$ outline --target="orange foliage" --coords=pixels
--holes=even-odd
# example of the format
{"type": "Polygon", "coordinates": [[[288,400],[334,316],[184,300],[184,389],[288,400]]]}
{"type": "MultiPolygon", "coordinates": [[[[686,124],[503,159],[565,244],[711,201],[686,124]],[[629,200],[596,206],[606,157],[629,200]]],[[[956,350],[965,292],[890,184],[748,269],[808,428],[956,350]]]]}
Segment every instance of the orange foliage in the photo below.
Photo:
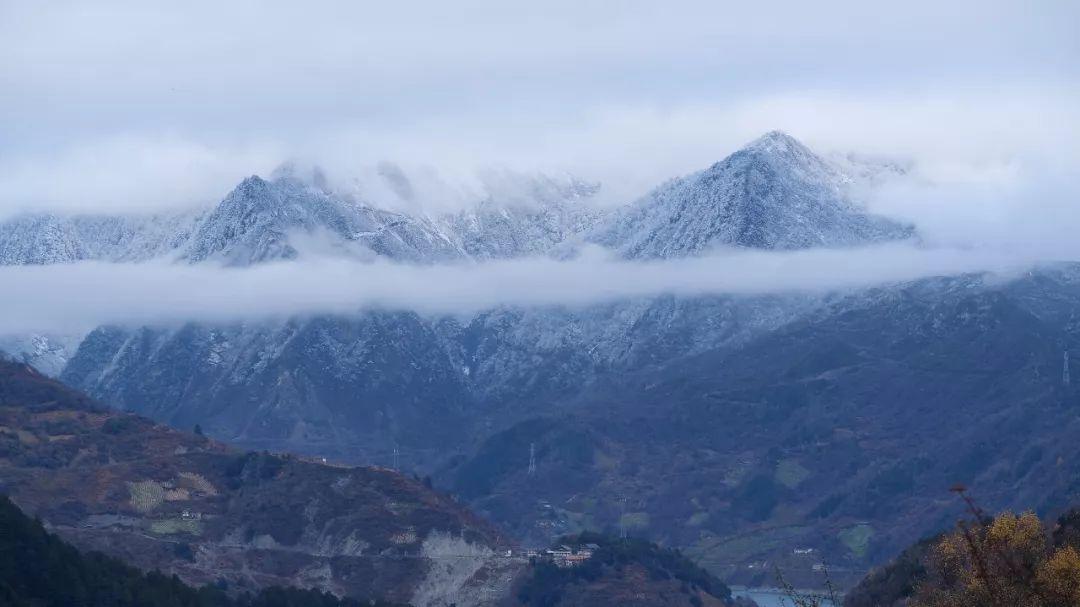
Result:
{"type": "Polygon", "coordinates": [[[1018,515],[1006,512],[991,520],[970,524],[962,523],[957,531],[943,538],[931,556],[927,578],[920,586],[912,605],[918,607],[1080,607],[1080,554],[1071,546],[1056,548],[1050,543],[1046,527],[1034,513],[1028,512],[1018,515]]]}

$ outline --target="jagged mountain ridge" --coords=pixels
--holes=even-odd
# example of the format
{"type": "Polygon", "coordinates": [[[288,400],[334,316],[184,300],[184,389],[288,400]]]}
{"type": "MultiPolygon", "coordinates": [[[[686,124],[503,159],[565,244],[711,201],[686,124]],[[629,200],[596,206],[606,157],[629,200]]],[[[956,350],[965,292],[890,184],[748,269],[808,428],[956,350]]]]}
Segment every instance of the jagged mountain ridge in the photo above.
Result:
{"type": "Polygon", "coordinates": [[[609,213],[590,204],[600,186],[570,178],[518,177],[512,187],[496,188],[467,209],[434,217],[387,210],[326,188],[324,179],[301,180],[291,171],[281,171],[268,180],[255,176],[245,179],[213,209],[150,216],[29,214],[0,222],[0,265],[59,263],[91,259],[107,261],[139,261],[166,256],[194,263],[209,261],[238,265],[297,256],[292,237],[316,233],[338,244],[353,244],[380,256],[404,262],[435,263],[458,259],[501,259],[526,255],[544,255],[561,246],[584,240],[618,248],[628,257],[679,257],[726,246],[780,249],[857,245],[911,237],[913,228],[868,213],[849,198],[844,186],[859,178],[858,163],[846,159],[843,164],[826,161],[786,134],[772,131],[704,171],[663,184],[647,196],[609,213]]]}
{"type": "Polygon", "coordinates": [[[189,262],[217,261],[230,265],[248,265],[270,260],[295,258],[299,253],[290,238],[296,234],[321,235],[333,244],[351,244],[378,255],[405,262],[435,263],[463,258],[463,252],[430,221],[343,200],[286,175],[269,182],[253,175],[244,180],[201,222],[183,248],[181,258],[189,262]]]}
{"type": "Polygon", "coordinates": [[[115,262],[135,262],[161,258],[190,263],[210,262],[236,266],[297,257],[298,247],[308,244],[320,247],[319,253],[366,257],[377,256],[408,263],[436,263],[469,259],[480,260],[546,254],[551,248],[590,229],[601,215],[589,202],[597,191],[597,185],[542,176],[516,176],[514,185],[483,196],[470,208],[434,216],[381,209],[350,194],[331,191],[319,180],[303,180],[292,171],[279,171],[271,178],[247,177],[213,208],[169,214],[147,215],[62,215],[50,213],[22,214],[0,222],[0,265],[33,265],[91,260],[115,262]]]}

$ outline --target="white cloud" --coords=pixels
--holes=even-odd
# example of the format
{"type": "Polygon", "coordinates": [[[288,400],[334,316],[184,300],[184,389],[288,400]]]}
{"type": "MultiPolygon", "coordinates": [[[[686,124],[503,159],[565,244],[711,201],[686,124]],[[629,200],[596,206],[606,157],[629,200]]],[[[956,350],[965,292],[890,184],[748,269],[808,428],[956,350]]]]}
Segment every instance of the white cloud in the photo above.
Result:
{"type": "Polygon", "coordinates": [[[530,259],[444,266],[419,266],[325,258],[267,264],[242,269],[155,263],[133,264],[78,263],[47,266],[0,266],[0,282],[6,286],[0,334],[34,331],[73,332],[111,323],[136,325],[193,321],[218,322],[267,319],[314,313],[349,313],[372,308],[413,310],[426,314],[465,314],[497,306],[576,306],[660,294],[690,295],[717,294],[744,295],[842,290],[943,275],[988,271],[1011,275],[1035,264],[1035,257],[956,249],[919,249],[903,244],[852,250],[820,250],[796,252],[729,252],[701,258],[639,263],[616,261],[594,250],[573,261],[530,259]]]}
{"type": "Polygon", "coordinates": [[[893,180],[872,193],[871,208],[878,212],[912,222],[916,225],[922,239],[928,246],[990,249],[1002,252],[1015,252],[1047,259],[1080,260],[1080,199],[1080,185],[1070,175],[1044,166],[1035,167],[1018,162],[991,175],[941,182],[912,178],[893,180]]]}

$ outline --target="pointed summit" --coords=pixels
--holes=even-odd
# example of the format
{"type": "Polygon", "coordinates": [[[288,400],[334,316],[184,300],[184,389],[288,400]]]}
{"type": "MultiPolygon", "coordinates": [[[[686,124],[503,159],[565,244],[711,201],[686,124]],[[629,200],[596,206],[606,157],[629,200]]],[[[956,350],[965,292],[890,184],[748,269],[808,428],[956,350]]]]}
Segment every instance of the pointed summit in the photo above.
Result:
{"type": "Polygon", "coordinates": [[[194,230],[182,258],[192,263],[209,261],[236,266],[298,257],[298,240],[304,244],[341,249],[352,254],[376,254],[400,261],[427,262],[457,258],[462,256],[429,221],[358,204],[327,192],[314,183],[307,183],[282,171],[271,182],[256,176],[247,177],[214,209],[206,215],[194,230]]]}
{"type": "Polygon", "coordinates": [[[796,150],[802,152],[811,153],[808,148],[795,138],[785,132],[778,130],[774,130],[766,133],[744,146],[742,150],[757,150],[773,152],[778,151],[784,151],[786,152],[796,150]]]}
{"type": "Polygon", "coordinates": [[[747,144],[722,162],[731,162],[741,158],[758,160],[774,166],[782,165],[784,169],[808,174],[807,179],[819,181],[839,181],[840,177],[836,168],[818,156],[800,141],[783,131],[775,130],[767,133],[747,144]]]}
{"type": "Polygon", "coordinates": [[[625,256],[633,258],[669,258],[698,254],[719,246],[784,250],[823,247],[853,246],[912,236],[911,228],[868,213],[848,198],[844,186],[844,177],[838,170],[791,136],[779,131],[771,131],[706,170],[667,183],[622,210],[593,236],[596,242],[619,248],[625,256]]]}

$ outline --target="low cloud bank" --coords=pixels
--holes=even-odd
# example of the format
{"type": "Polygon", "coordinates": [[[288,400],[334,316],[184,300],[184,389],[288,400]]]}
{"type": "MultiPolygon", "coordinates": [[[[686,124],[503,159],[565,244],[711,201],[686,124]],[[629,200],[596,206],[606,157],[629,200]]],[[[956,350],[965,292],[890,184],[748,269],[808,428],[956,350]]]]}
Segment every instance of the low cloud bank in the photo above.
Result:
{"type": "Polygon", "coordinates": [[[1027,270],[1037,262],[1035,258],[970,249],[926,249],[904,244],[855,249],[788,252],[723,252],[700,258],[650,262],[622,262],[596,250],[569,261],[534,258],[473,264],[422,266],[325,258],[266,264],[243,269],[158,263],[116,264],[93,262],[45,266],[10,266],[0,268],[4,294],[0,301],[0,334],[85,330],[103,324],[145,325],[189,321],[217,322],[261,320],[316,313],[350,313],[367,309],[411,310],[425,314],[467,314],[498,306],[578,306],[666,294],[682,296],[717,295],[750,295],[844,290],[922,278],[988,271],[1008,278],[1027,270]]]}

